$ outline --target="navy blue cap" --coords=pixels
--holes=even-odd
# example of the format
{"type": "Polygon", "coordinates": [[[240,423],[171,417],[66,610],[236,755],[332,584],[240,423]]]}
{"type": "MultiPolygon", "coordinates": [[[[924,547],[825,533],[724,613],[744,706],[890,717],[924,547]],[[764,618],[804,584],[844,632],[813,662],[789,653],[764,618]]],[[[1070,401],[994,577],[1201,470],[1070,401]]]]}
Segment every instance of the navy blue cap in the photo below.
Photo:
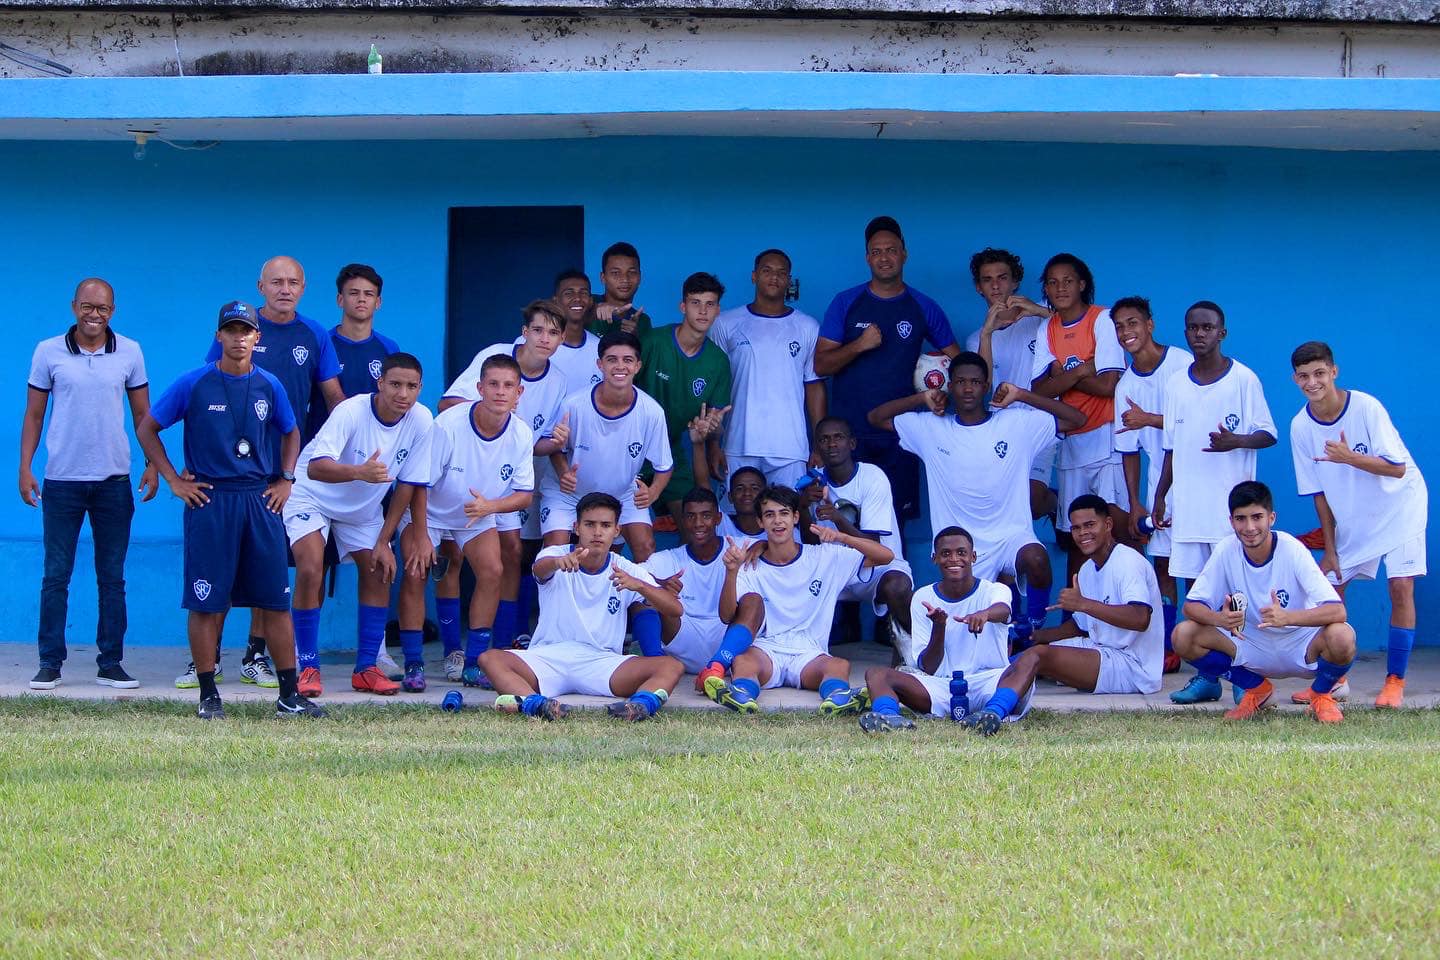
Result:
{"type": "Polygon", "coordinates": [[[222,329],[230,323],[240,322],[256,330],[261,329],[258,316],[254,308],[247,303],[238,300],[227,303],[220,308],[217,329],[222,329]]]}

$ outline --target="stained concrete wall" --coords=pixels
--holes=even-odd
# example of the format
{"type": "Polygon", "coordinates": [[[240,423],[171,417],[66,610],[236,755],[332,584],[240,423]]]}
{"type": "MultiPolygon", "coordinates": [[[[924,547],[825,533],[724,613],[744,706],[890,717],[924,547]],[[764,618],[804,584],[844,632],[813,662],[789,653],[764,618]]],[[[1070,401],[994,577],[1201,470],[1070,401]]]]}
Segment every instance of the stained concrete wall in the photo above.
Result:
{"type": "MultiPolygon", "coordinates": [[[[1252,76],[1359,77],[1440,77],[1440,32],[1416,27],[1306,24],[1214,25],[1120,21],[763,18],[595,15],[531,16],[471,14],[438,16],[391,12],[238,14],[140,13],[122,10],[56,11],[0,10],[0,41],[64,65],[80,76],[331,73],[363,72],[370,43],[379,45],[388,73],[632,70],[737,70],[1166,75],[1192,73],[1252,76]]],[[[39,76],[46,72],[0,57],[0,77],[39,76]]]]}

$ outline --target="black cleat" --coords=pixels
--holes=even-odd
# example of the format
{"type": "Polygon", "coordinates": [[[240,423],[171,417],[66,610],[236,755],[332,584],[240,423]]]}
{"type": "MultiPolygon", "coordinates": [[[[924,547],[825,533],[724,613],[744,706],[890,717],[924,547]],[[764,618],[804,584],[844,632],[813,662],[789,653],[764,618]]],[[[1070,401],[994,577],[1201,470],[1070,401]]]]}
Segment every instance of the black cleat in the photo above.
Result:
{"type": "Polygon", "coordinates": [[[196,715],[203,720],[224,719],[225,715],[222,702],[218,694],[200,699],[196,715]]]}
{"type": "Polygon", "coordinates": [[[298,694],[294,694],[289,697],[284,697],[277,699],[275,709],[276,717],[298,717],[323,718],[328,716],[328,712],[324,708],[305,697],[298,694]]]}
{"type": "Polygon", "coordinates": [[[964,722],[965,726],[984,737],[992,737],[1000,731],[1003,720],[994,710],[982,709],[969,715],[964,722]]]}
{"type": "Polygon", "coordinates": [[[628,721],[636,722],[648,719],[650,715],[641,704],[626,700],[619,700],[608,705],[606,711],[609,716],[628,721]]]}

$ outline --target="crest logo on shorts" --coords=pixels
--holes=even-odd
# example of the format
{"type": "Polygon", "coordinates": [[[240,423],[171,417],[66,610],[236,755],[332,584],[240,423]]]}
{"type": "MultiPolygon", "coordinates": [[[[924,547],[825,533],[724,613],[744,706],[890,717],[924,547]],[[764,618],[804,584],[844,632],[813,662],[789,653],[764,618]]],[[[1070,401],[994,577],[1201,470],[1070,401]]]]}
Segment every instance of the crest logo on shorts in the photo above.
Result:
{"type": "Polygon", "coordinates": [[[706,388],[707,382],[704,378],[696,378],[692,383],[692,392],[695,397],[699,398],[706,388]]]}
{"type": "Polygon", "coordinates": [[[1354,452],[1364,455],[1368,453],[1368,445],[1363,441],[1355,444],[1353,448],[1354,452]]]}
{"type": "Polygon", "coordinates": [[[612,597],[607,601],[607,610],[609,614],[614,615],[619,611],[620,605],[620,601],[618,597],[612,597]]]}
{"type": "Polygon", "coordinates": [[[642,448],[642,444],[639,442],[633,442],[628,445],[627,450],[629,456],[633,459],[637,458],[641,452],[642,448]]]}
{"type": "Polygon", "coordinates": [[[1000,459],[1004,459],[1008,453],[1008,442],[1001,440],[994,445],[994,450],[996,454],[1000,459]]]}
{"type": "Polygon", "coordinates": [[[255,400],[254,409],[257,417],[262,423],[267,419],[270,407],[268,401],[263,398],[255,400]]]}
{"type": "Polygon", "coordinates": [[[1238,430],[1240,423],[1240,417],[1236,414],[1232,413],[1226,415],[1224,419],[1224,424],[1227,430],[1232,431],[1238,430]]]}
{"type": "Polygon", "coordinates": [[[811,581],[808,588],[810,593],[817,598],[822,588],[822,581],[818,579],[811,581]]]}
{"type": "Polygon", "coordinates": [[[383,363],[380,359],[372,359],[368,365],[369,372],[373,379],[377,381],[381,379],[383,363]]]}
{"type": "Polygon", "coordinates": [[[1033,355],[1035,351],[1035,347],[1036,341],[1032,338],[1028,344],[1028,348],[1029,352],[1033,355]]]}
{"type": "Polygon", "coordinates": [[[801,345],[798,341],[791,340],[788,344],[788,349],[791,357],[793,358],[797,357],[800,351],[801,345]]]}
{"type": "Polygon", "coordinates": [[[1290,598],[1287,590],[1281,589],[1274,592],[1279,603],[1282,608],[1288,608],[1290,598]]]}
{"type": "Polygon", "coordinates": [[[403,463],[408,456],[408,448],[405,448],[398,451],[395,455],[395,461],[397,465],[403,463]]]}
{"type": "Polygon", "coordinates": [[[912,324],[908,321],[901,321],[896,325],[896,330],[901,339],[909,339],[914,329],[912,324]]]}
{"type": "Polygon", "coordinates": [[[521,524],[523,525],[529,522],[529,510],[518,510],[517,514],[521,524]]]}
{"type": "Polygon", "coordinates": [[[1064,362],[1063,367],[1064,371],[1070,371],[1080,366],[1082,362],[1078,356],[1074,355],[1069,355],[1064,362]]]}
{"type": "Polygon", "coordinates": [[[310,354],[308,348],[302,345],[292,348],[292,355],[298,365],[304,365],[310,354]]]}
{"type": "Polygon", "coordinates": [[[514,471],[513,466],[509,463],[502,465],[500,472],[500,479],[503,481],[509,481],[513,475],[514,471]]]}
{"type": "Polygon", "coordinates": [[[548,520],[548,517],[550,513],[550,507],[542,507],[539,515],[542,523],[548,520]]]}
{"type": "Polygon", "coordinates": [[[308,513],[300,513],[295,516],[302,521],[307,522],[311,519],[311,515],[308,513]]]}
{"type": "Polygon", "coordinates": [[[536,414],[532,421],[532,430],[537,430],[541,428],[544,420],[544,414],[536,414]]]}
{"type": "Polygon", "coordinates": [[[212,591],[212,585],[208,580],[200,579],[193,583],[192,588],[195,595],[202,602],[206,600],[210,595],[212,591]]]}

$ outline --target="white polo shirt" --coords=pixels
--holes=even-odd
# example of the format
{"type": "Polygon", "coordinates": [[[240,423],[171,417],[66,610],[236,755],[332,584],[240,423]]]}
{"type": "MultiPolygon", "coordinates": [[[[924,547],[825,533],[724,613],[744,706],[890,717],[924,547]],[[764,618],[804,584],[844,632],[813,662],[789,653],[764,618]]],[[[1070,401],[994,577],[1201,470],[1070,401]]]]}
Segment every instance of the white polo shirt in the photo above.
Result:
{"type": "Polygon", "coordinates": [[[68,481],[96,481],[131,472],[131,446],[125,427],[127,392],[148,385],[141,347],[136,341],[115,333],[113,351],[104,346],[92,353],[72,344],[69,333],[41,341],[33,353],[28,385],[51,395],[53,404],[46,440],[45,479],[68,481]]]}

